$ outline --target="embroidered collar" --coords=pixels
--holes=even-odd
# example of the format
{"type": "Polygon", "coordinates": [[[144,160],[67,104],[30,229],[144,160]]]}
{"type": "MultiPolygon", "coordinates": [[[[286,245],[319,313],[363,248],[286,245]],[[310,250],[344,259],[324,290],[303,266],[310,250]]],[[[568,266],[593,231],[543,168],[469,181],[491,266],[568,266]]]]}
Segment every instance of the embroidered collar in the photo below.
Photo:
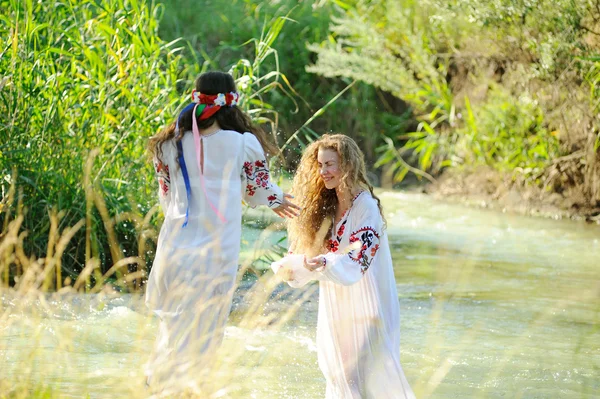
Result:
{"type": "MultiPolygon", "coordinates": [[[[337,224],[334,225],[334,229],[331,233],[335,234],[335,238],[338,242],[342,242],[341,241],[349,213],[353,206],[355,201],[360,195],[367,190],[362,190],[354,196],[352,200],[349,208],[345,210],[337,224]]],[[[335,217],[334,220],[335,223],[335,217]]]]}

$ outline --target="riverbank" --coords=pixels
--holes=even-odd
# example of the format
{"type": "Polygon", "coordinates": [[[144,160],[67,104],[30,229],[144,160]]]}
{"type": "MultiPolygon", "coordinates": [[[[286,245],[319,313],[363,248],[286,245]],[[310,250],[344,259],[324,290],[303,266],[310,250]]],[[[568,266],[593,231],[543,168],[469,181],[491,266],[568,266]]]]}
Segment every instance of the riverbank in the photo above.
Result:
{"type": "Polygon", "coordinates": [[[600,206],[595,207],[587,204],[582,195],[575,190],[571,190],[561,193],[545,191],[538,187],[528,186],[515,182],[509,174],[504,175],[497,171],[487,168],[479,168],[475,170],[463,171],[452,171],[446,172],[437,178],[436,182],[417,188],[410,189],[430,195],[437,200],[456,202],[475,207],[498,210],[502,212],[556,219],[566,219],[581,220],[591,223],[600,224],[600,206]]]}

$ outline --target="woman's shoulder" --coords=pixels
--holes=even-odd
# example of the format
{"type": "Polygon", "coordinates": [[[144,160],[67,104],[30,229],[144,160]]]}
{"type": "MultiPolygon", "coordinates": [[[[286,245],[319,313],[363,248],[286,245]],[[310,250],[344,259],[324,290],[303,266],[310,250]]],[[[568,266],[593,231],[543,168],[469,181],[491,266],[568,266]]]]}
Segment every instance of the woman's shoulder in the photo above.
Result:
{"type": "Polygon", "coordinates": [[[249,132],[244,132],[243,134],[242,132],[242,137],[243,137],[245,141],[247,141],[249,140],[258,142],[258,140],[256,136],[253,133],[249,132]]]}
{"type": "Polygon", "coordinates": [[[377,201],[373,196],[370,191],[365,189],[357,194],[354,200],[354,203],[361,206],[366,207],[374,206],[378,208],[378,203],[377,201]]]}
{"type": "Polygon", "coordinates": [[[249,132],[244,132],[241,136],[243,137],[244,143],[247,151],[254,152],[262,153],[263,151],[262,145],[260,143],[257,137],[253,133],[249,132]]]}
{"type": "Polygon", "coordinates": [[[176,143],[175,139],[171,138],[160,144],[160,151],[165,155],[171,155],[171,152],[175,150],[176,148],[176,143]]]}
{"type": "Polygon", "coordinates": [[[246,137],[247,133],[241,133],[237,131],[225,129],[224,129],[217,132],[219,133],[214,136],[222,140],[224,140],[233,144],[234,143],[238,143],[245,142],[247,141],[246,137]]]}
{"type": "Polygon", "coordinates": [[[358,194],[354,201],[355,206],[360,209],[360,214],[371,214],[371,213],[379,215],[380,213],[378,200],[373,196],[369,190],[364,190],[358,194]]]}

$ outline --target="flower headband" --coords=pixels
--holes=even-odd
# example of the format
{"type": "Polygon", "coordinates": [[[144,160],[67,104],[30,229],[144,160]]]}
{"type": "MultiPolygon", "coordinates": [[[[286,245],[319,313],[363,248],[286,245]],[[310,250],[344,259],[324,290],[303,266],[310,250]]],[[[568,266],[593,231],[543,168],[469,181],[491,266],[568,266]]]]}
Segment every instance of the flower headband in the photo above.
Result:
{"type": "Polygon", "coordinates": [[[240,95],[237,92],[221,93],[214,95],[203,94],[193,89],[191,96],[192,102],[183,109],[177,120],[176,134],[179,134],[179,127],[182,116],[185,112],[193,109],[195,110],[194,114],[198,116],[201,121],[209,118],[215,114],[222,106],[235,107],[239,102],[240,95]]]}
{"type": "Polygon", "coordinates": [[[232,107],[237,105],[239,99],[239,95],[237,92],[221,93],[214,95],[203,94],[195,90],[193,90],[191,95],[193,104],[198,104],[196,114],[199,115],[201,121],[207,119],[216,113],[221,107],[226,106],[232,107]]]}
{"type": "Polygon", "coordinates": [[[192,102],[197,103],[209,105],[220,106],[236,106],[239,101],[239,95],[237,92],[221,93],[215,95],[211,95],[203,94],[193,89],[191,97],[192,97],[192,102]]]}

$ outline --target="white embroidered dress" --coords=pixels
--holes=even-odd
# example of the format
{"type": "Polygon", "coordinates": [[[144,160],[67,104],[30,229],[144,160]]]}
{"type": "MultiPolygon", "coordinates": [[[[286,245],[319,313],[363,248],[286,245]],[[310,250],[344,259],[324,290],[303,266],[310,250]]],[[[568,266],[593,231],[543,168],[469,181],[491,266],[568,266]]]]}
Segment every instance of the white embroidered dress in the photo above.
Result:
{"type": "Polygon", "coordinates": [[[365,190],[355,198],[351,207],[333,230],[324,270],[311,273],[298,273],[296,280],[289,282],[292,287],[299,287],[311,280],[319,280],[319,304],[317,334],[318,357],[319,365],[326,379],[326,399],[402,399],[415,398],[401,366],[400,359],[400,314],[398,297],[388,240],[376,200],[365,190]]]}
{"type": "Polygon", "coordinates": [[[146,367],[146,374],[157,380],[171,379],[178,373],[182,375],[189,374],[194,366],[202,367],[203,355],[218,347],[222,339],[224,326],[231,307],[231,299],[238,266],[241,237],[242,199],[252,206],[263,205],[277,208],[284,198],[280,188],[271,182],[263,149],[254,134],[222,130],[208,136],[200,136],[203,162],[199,162],[192,132],[186,132],[182,139],[183,154],[190,183],[191,194],[188,202],[185,181],[178,160],[178,152],[174,140],[163,143],[161,161],[155,160],[155,167],[159,183],[159,196],[165,219],[160,231],[155,259],[146,287],[146,305],[160,316],[161,323],[154,351],[146,367]],[[188,224],[182,228],[189,207],[188,224]],[[161,366],[164,374],[159,377],[161,366]]]}

